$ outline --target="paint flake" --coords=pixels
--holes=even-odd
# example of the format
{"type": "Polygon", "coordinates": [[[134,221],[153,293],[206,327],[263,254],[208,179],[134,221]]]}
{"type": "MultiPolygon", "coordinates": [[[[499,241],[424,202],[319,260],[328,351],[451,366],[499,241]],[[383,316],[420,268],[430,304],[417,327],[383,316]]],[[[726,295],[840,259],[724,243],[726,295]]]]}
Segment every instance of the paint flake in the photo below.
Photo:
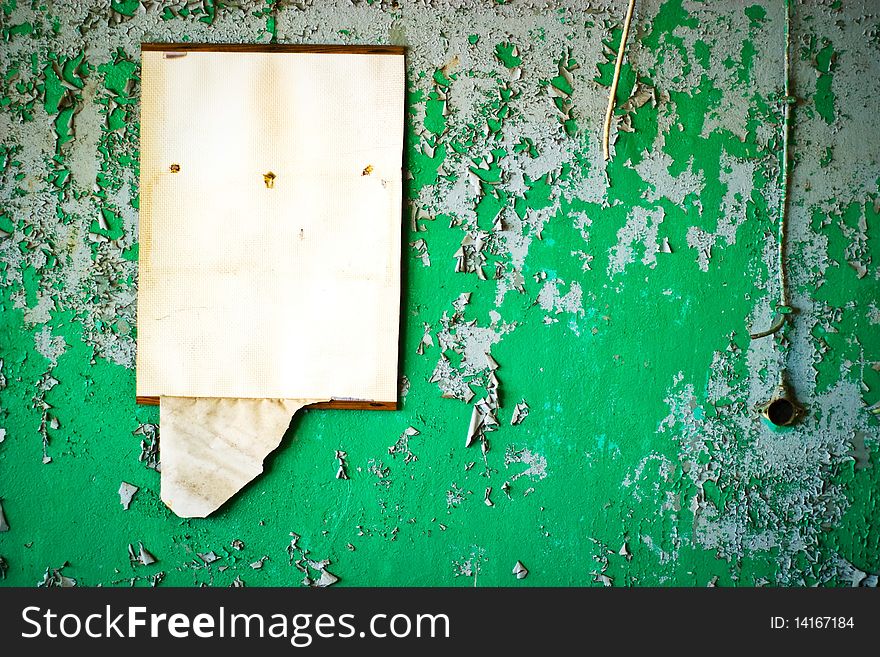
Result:
{"type": "Polygon", "coordinates": [[[456,484],[452,482],[451,488],[446,493],[447,512],[460,506],[464,500],[464,494],[462,489],[456,484]]]}
{"type": "Polygon", "coordinates": [[[68,567],[69,563],[66,562],[58,568],[47,568],[43,576],[43,579],[37,583],[37,588],[69,588],[77,586],[77,580],[73,578],[63,575],[64,568],[68,567]]]}
{"type": "Polygon", "coordinates": [[[320,570],[320,577],[313,582],[312,586],[321,588],[331,586],[339,581],[339,577],[327,571],[326,566],[320,570]]]}
{"type": "Polygon", "coordinates": [[[128,546],[129,558],[132,565],[151,565],[157,562],[157,560],[155,556],[145,548],[142,542],[138,542],[137,552],[131,543],[128,546]]]}
{"type": "Polygon", "coordinates": [[[409,444],[410,438],[419,435],[419,431],[413,427],[408,427],[401,435],[396,443],[388,448],[388,452],[394,459],[398,455],[403,455],[404,459],[404,463],[411,463],[419,459],[410,449],[409,444]]]}
{"type": "Polygon", "coordinates": [[[222,558],[212,550],[206,553],[197,553],[197,555],[206,565],[210,565],[222,558]]]}
{"type": "Polygon", "coordinates": [[[857,470],[873,468],[870,458],[871,451],[866,442],[867,434],[863,431],[857,430],[853,432],[851,440],[852,450],[846,453],[855,460],[855,469],[857,470]]]}
{"type": "Polygon", "coordinates": [[[492,502],[490,498],[492,491],[492,487],[487,487],[485,491],[484,504],[489,507],[494,507],[494,503],[492,502]]]}
{"type": "MultiPolygon", "coordinates": [[[[528,477],[533,480],[540,480],[547,477],[547,461],[545,457],[527,448],[517,449],[512,445],[509,445],[505,453],[504,464],[506,468],[516,464],[524,464],[528,466],[526,469],[513,475],[511,479],[512,482],[522,477],[528,477]]],[[[525,492],[526,496],[530,491],[525,492]]]]}
{"type": "Polygon", "coordinates": [[[120,503],[124,510],[128,510],[134,496],[139,491],[139,487],[123,481],[120,485],[118,492],[120,503]]]}
{"type": "Polygon", "coordinates": [[[141,443],[141,452],[139,459],[146,467],[157,471],[161,471],[159,451],[159,429],[158,425],[150,423],[141,424],[132,434],[136,436],[142,436],[141,443]]]}
{"type": "Polygon", "coordinates": [[[337,468],[336,477],[337,479],[348,480],[349,478],[347,471],[347,453],[340,450],[335,450],[335,457],[337,461],[337,468]]]}
{"type": "Polygon", "coordinates": [[[513,411],[510,424],[514,426],[520,424],[529,415],[530,409],[525,400],[523,400],[516,404],[513,411]]]}
{"type": "Polygon", "coordinates": [[[431,267],[431,262],[428,250],[427,242],[423,239],[419,239],[409,244],[416,251],[416,257],[420,259],[424,267],[431,267]]]}

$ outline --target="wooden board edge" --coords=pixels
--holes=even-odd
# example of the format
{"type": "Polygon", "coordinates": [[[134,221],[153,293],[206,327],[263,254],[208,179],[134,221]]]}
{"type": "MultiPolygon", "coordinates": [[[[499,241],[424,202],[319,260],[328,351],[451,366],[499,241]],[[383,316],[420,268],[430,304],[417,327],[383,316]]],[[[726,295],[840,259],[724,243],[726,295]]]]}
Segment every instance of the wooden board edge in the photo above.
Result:
{"type": "Polygon", "coordinates": [[[258,44],[164,43],[148,42],[140,44],[143,51],[182,52],[211,52],[296,53],[359,54],[371,54],[404,55],[406,49],[402,46],[378,45],[335,45],[331,44],[323,45],[295,44],[258,44]]]}
{"type": "Polygon", "coordinates": [[[397,401],[386,402],[359,400],[332,400],[328,402],[320,402],[309,405],[305,408],[318,409],[353,410],[397,410],[397,401]]]}
{"type": "MultiPolygon", "coordinates": [[[[396,401],[342,400],[332,400],[328,402],[320,402],[309,405],[305,408],[316,409],[345,410],[387,410],[392,411],[397,410],[398,406],[396,401]]],[[[159,397],[149,396],[136,396],[136,403],[142,405],[159,406],[159,397]]]]}

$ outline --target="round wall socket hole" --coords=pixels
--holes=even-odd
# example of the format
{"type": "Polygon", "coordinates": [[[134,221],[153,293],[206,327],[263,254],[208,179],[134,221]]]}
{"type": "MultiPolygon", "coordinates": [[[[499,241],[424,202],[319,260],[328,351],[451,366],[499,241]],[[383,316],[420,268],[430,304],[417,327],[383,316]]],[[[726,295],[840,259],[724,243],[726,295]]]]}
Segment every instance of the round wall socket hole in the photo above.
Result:
{"type": "Polygon", "coordinates": [[[796,410],[794,405],[789,399],[781,398],[772,402],[767,409],[767,416],[771,423],[777,426],[786,426],[792,423],[796,414],[796,410]]]}

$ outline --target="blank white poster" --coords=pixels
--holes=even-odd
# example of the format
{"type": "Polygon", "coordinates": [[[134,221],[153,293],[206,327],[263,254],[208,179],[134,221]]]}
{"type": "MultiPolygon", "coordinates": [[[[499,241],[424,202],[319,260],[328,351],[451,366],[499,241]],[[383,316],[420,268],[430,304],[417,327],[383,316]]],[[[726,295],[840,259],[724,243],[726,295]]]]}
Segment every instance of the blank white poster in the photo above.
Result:
{"type": "Polygon", "coordinates": [[[281,52],[142,52],[140,247],[138,318],[137,392],[141,396],[247,398],[396,400],[400,281],[401,178],[404,112],[404,59],[402,55],[281,52]]]}

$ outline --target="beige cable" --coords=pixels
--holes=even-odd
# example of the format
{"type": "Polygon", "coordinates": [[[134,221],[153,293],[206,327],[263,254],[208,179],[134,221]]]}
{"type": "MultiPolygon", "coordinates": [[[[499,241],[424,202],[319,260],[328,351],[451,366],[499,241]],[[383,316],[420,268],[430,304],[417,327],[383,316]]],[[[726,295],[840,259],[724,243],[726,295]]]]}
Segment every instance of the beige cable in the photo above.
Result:
{"type": "Polygon", "coordinates": [[[610,91],[603,132],[603,145],[604,161],[610,160],[610,152],[609,147],[611,123],[615,104],[615,100],[625,49],[627,39],[635,4],[635,0],[629,0],[629,4],[625,19],[616,61],[614,74],[610,91]]]}

